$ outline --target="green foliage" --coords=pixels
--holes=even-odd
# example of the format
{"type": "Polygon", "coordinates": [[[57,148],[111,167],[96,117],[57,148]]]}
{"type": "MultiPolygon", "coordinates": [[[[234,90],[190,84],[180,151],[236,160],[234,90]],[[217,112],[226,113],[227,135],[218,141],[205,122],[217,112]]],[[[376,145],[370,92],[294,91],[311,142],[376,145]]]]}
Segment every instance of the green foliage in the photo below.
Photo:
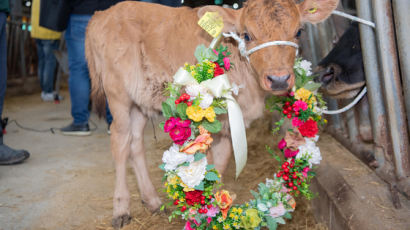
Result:
{"type": "Polygon", "coordinates": [[[171,106],[165,102],[162,103],[162,108],[163,116],[168,119],[173,116],[174,116],[171,106]]]}
{"type": "Polygon", "coordinates": [[[206,179],[210,181],[215,181],[219,180],[219,177],[216,173],[212,172],[207,172],[205,176],[205,180],[206,179]]]}
{"type": "Polygon", "coordinates": [[[186,111],[187,107],[188,107],[186,103],[181,103],[177,105],[177,111],[176,109],[177,113],[178,117],[179,117],[183,120],[189,119],[188,118],[186,114],[186,111]]]}
{"type": "Polygon", "coordinates": [[[212,133],[216,133],[220,132],[221,128],[222,128],[222,124],[217,120],[213,121],[215,122],[210,122],[207,120],[203,120],[202,122],[202,126],[207,130],[212,133]]]}
{"type": "Polygon", "coordinates": [[[225,114],[227,113],[227,109],[226,109],[223,107],[213,107],[214,111],[216,115],[225,114]]]}
{"type": "Polygon", "coordinates": [[[218,58],[214,52],[209,48],[202,44],[198,46],[197,47],[194,54],[199,64],[200,63],[206,60],[212,61],[216,61],[218,58]]]}

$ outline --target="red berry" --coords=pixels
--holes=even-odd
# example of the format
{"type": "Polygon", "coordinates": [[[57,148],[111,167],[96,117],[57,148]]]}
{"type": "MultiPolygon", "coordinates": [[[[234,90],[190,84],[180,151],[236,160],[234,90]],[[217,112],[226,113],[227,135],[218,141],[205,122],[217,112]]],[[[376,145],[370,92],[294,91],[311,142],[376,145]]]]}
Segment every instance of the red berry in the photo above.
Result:
{"type": "Polygon", "coordinates": [[[205,196],[201,196],[201,200],[205,200],[206,197],[205,196]]]}
{"type": "Polygon", "coordinates": [[[290,168],[293,168],[294,167],[294,163],[291,163],[290,166],[290,168]]]}
{"type": "Polygon", "coordinates": [[[288,183],[289,187],[292,187],[294,184],[291,182],[288,183]]]}
{"type": "Polygon", "coordinates": [[[208,199],[212,199],[212,195],[210,195],[209,194],[208,199]]]}
{"type": "Polygon", "coordinates": [[[282,170],[283,169],[287,168],[287,165],[283,164],[282,166],[282,170]]]}
{"type": "Polygon", "coordinates": [[[283,178],[285,181],[289,180],[289,177],[286,175],[284,175],[283,178]]]}
{"type": "Polygon", "coordinates": [[[176,205],[180,204],[179,203],[179,200],[175,200],[173,204],[176,205]]]}
{"type": "Polygon", "coordinates": [[[180,96],[180,100],[183,101],[189,100],[190,96],[188,94],[184,93],[180,96]]]}
{"type": "Polygon", "coordinates": [[[213,207],[213,205],[212,204],[208,204],[207,207],[209,209],[213,207]]]}
{"type": "Polygon", "coordinates": [[[297,175],[295,174],[293,174],[292,178],[295,179],[297,179],[297,175]]]}
{"type": "Polygon", "coordinates": [[[295,111],[295,115],[298,116],[299,116],[300,112],[299,114],[299,111],[295,111]]]}
{"type": "Polygon", "coordinates": [[[285,114],[285,115],[289,113],[288,110],[283,110],[283,114],[285,114]]]}
{"type": "Polygon", "coordinates": [[[189,106],[192,106],[192,101],[189,101],[185,103],[189,106]]]}
{"type": "Polygon", "coordinates": [[[187,208],[185,205],[181,207],[181,211],[184,212],[187,208]]]}
{"type": "Polygon", "coordinates": [[[281,172],[280,174],[279,172],[277,175],[278,178],[282,176],[281,172]]]}
{"type": "Polygon", "coordinates": [[[290,106],[290,102],[288,100],[285,104],[286,106],[290,106]]]}
{"type": "Polygon", "coordinates": [[[285,168],[284,171],[285,173],[289,173],[289,169],[287,168],[285,168]]]}
{"type": "Polygon", "coordinates": [[[203,213],[207,214],[206,213],[209,211],[207,209],[203,209],[203,213]]]}
{"type": "Polygon", "coordinates": [[[201,200],[200,204],[201,202],[201,205],[205,205],[205,200],[201,200]]]}
{"type": "Polygon", "coordinates": [[[288,166],[289,164],[290,163],[286,161],[285,163],[284,161],[284,165],[288,166]]]}
{"type": "Polygon", "coordinates": [[[289,112],[287,115],[287,118],[291,118],[292,116],[289,112]]]}
{"type": "Polygon", "coordinates": [[[294,190],[296,190],[299,189],[295,186],[294,185],[292,189],[294,190]]]}
{"type": "Polygon", "coordinates": [[[179,104],[181,101],[182,100],[179,99],[175,100],[175,104],[179,104]]]}

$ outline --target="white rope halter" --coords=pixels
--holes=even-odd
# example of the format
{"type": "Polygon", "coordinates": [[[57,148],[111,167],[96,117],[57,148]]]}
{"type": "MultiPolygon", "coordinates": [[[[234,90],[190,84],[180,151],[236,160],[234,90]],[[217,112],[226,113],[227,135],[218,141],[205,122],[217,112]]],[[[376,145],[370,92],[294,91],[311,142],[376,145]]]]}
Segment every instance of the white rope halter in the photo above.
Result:
{"type": "Polygon", "coordinates": [[[244,39],[240,38],[237,34],[233,32],[228,32],[230,33],[223,33],[224,38],[225,37],[230,37],[237,41],[238,43],[238,48],[240,52],[240,54],[246,58],[249,62],[249,55],[259,50],[270,46],[285,45],[294,47],[296,50],[296,56],[298,55],[298,51],[299,45],[293,42],[289,41],[272,41],[264,43],[253,48],[249,50],[246,49],[246,44],[244,39]]]}

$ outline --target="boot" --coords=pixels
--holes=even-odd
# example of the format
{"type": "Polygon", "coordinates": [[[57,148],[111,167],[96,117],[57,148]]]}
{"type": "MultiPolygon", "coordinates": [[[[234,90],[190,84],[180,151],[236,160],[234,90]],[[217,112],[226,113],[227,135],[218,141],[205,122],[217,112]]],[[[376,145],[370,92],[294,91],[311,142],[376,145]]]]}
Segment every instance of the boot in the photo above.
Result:
{"type": "Polygon", "coordinates": [[[20,163],[24,161],[25,159],[29,158],[30,154],[25,150],[15,150],[3,144],[3,128],[0,133],[0,165],[8,165],[20,163]]]}

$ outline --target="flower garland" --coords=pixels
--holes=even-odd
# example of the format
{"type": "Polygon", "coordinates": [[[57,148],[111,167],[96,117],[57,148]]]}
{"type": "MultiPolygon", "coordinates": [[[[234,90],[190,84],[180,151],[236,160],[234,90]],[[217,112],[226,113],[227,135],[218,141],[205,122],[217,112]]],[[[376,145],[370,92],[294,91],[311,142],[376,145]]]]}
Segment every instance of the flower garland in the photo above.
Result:
{"type": "Polygon", "coordinates": [[[321,96],[316,92],[320,85],[312,81],[309,62],[296,59],[295,66],[296,84],[292,91],[285,96],[269,98],[267,105],[272,110],[279,110],[283,116],[277,124],[276,132],[286,119],[291,119],[294,129],[287,132],[285,137],[277,145],[284,155],[284,160],[274,154],[270,148],[266,148],[281,164],[281,168],[273,177],[258,185],[258,192],[250,191],[255,198],[244,204],[233,205],[235,195],[221,189],[220,175],[213,165],[208,164],[205,154],[213,140],[210,134],[217,133],[221,130],[221,124],[217,119],[217,115],[228,113],[224,97],[215,97],[200,83],[218,78],[231,68],[232,64],[226,47],[221,46],[214,50],[201,45],[196,48],[195,56],[199,62],[195,65],[185,64],[184,68],[194,80],[191,84],[184,86],[174,83],[169,83],[166,90],[168,98],[162,105],[162,111],[167,120],[159,125],[164,132],[168,133],[174,143],[163,155],[161,169],[165,171],[163,179],[168,197],[172,200],[167,206],[174,206],[174,210],[169,217],[169,221],[179,216],[187,221],[184,230],[201,229],[259,229],[266,227],[271,230],[277,228],[278,224],[285,224],[285,219],[291,219],[291,213],[297,205],[293,197],[301,194],[309,199],[314,196],[309,188],[310,181],[315,175],[312,170],[313,164],[319,164],[321,159],[320,150],[315,144],[318,139],[318,125],[324,122],[316,108],[325,106],[321,96]]]}

